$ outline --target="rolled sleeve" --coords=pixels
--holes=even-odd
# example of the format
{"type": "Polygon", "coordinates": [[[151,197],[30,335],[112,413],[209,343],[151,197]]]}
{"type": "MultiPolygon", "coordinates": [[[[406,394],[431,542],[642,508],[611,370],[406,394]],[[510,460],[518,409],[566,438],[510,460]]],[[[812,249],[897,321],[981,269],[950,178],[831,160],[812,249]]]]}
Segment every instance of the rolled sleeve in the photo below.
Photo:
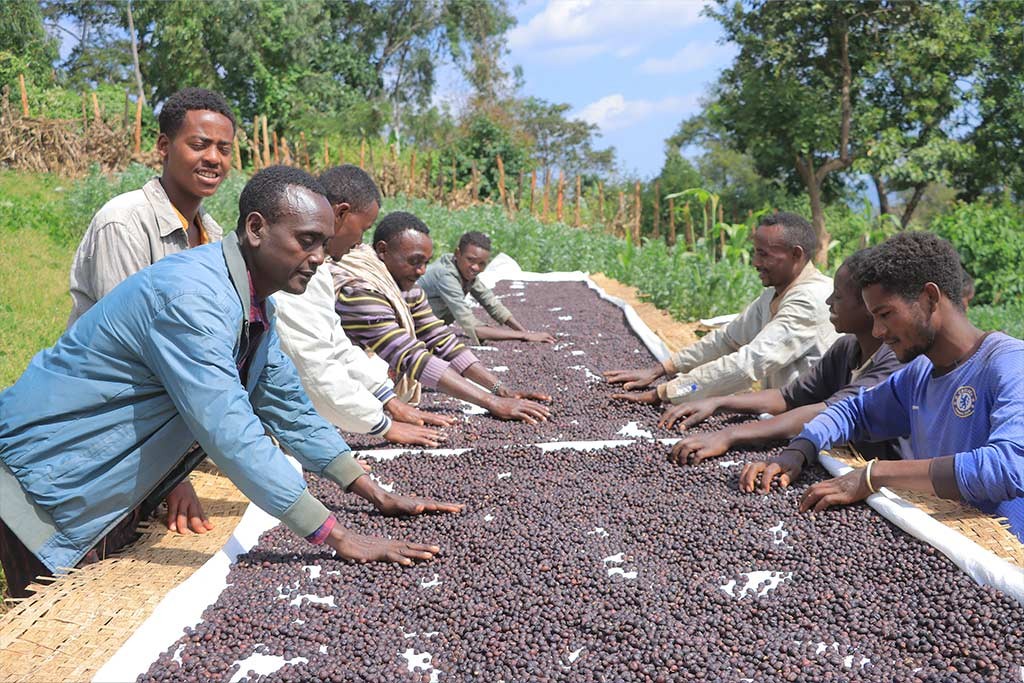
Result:
{"type": "Polygon", "coordinates": [[[291,506],[282,513],[279,518],[287,527],[297,535],[304,538],[311,536],[326,522],[331,515],[330,511],[307,490],[304,490],[291,506]]]}
{"type": "Polygon", "coordinates": [[[331,461],[323,471],[322,474],[342,487],[343,489],[347,489],[350,485],[360,477],[366,475],[365,471],[356,459],[351,451],[347,451],[340,454],[331,461]]]}

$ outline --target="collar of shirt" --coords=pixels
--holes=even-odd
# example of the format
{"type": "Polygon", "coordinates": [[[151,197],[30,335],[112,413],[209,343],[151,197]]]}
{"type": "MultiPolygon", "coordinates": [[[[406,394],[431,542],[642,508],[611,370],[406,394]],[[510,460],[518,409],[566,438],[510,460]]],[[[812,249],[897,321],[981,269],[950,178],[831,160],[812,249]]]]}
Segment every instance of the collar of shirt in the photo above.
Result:
{"type": "Polygon", "coordinates": [[[770,310],[772,317],[777,314],[778,309],[785,294],[795,287],[797,284],[818,272],[816,267],[812,261],[808,261],[802,270],[792,282],[783,289],[776,288],[770,304],[770,310]]]}
{"type": "MultiPolygon", "coordinates": [[[[199,241],[196,246],[203,245],[209,243],[209,239],[205,229],[202,223],[201,214],[197,212],[195,219],[195,223],[199,234],[199,241]]],[[[189,222],[179,210],[172,205],[172,208],[180,221],[182,229],[185,233],[187,240],[188,236],[189,222]]]]}
{"type": "Polygon", "coordinates": [[[447,253],[442,256],[441,259],[446,268],[457,277],[464,293],[468,293],[476,279],[466,280],[458,268],[453,254],[447,253]]]}

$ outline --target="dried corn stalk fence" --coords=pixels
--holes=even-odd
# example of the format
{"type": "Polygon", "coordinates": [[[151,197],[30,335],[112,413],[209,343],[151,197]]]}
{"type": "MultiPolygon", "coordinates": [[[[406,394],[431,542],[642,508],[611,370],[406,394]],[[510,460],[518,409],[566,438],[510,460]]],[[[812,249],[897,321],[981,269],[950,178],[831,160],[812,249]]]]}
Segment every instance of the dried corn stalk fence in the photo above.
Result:
{"type": "MultiPolygon", "coordinates": [[[[602,230],[639,245],[643,210],[639,183],[618,195],[618,201],[606,195],[603,183],[584,183],[582,176],[567,177],[562,171],[545,170],[540,181],[536,170],[507,177],[503,158],[474,160],[468,174],[437,150],[426,152],[370,139],[330,140],[300,132],[290,139],[264,115],[256,115],[250,125],[238,125],[231,164],[235,170],[255,171],[273,164],[294,165],[315,173],[341,163],[357,164],[373,175],[385,196],[403,195],[431,200],[456,209],[478,204],[499,204],[512,216],[524,211],[543,223],[560,222],[575,227],[602,230]],[[490,178],[487,192],[482,192],[486,174],[490,178]]],[[[143,140],[143,101],[126,98],[124,113],[108,117],[98,104],[95,92],[82,94],[80,118],[49,118],[34,106],[23,77],[18,79],[20,106],[8,85],[0,92],[0,166],[34,172],[46,172],[70,178],[85,176],[95,164],[104,173],[117,172],[134,162],[157,168],[160,162],[153,140],[143,140]]],[[[671,245],[676,241],[673,218],[664,237],[671,245]]],[[[657,222],[660,191],[656,187],[654,202],[657,222]]]]}
{"type": "Polygon", "coordinates": [[[97,164],[105,173],[123,169],[132,160],[152,163],[154,159],[136,152],[133,146],[133,129],[122,122],[106,120],[102,117],[94,94],[91,99],[83,95],[81,117],[76,119],[54,119],[31,115],[25,90],[22,86],[20,107],[12,107],[10,88],[5,85],[0,95],[0,165],[33,172],[45,172],[73,178],[85,175],[93,164],[97,164]]]}

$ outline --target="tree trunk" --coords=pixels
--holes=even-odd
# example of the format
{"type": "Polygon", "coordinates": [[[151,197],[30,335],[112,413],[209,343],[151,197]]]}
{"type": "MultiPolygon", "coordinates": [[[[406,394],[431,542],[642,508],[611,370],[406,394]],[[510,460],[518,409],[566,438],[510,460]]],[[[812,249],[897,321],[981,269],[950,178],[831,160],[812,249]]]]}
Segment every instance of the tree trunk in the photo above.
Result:
{"type": "Polygon", "coordinates": [[[900,222],[903,229],[907,228],[919,202],[923,196],[928,183],[920,183],[914,187],[914,191],[910,199],[905,206],[900,222]]]}
{"type": "Polygon", "coordinates": [[[138,91],[138,96],[141,101],[145,102],[145,97],[142,76],[139,63],[137,38],[134,26],[133,15],[131,1],[127,2],[127,16],[130,36],[133,65],[135,78],[138,91]]]}
{"type": "Polygon", "coordinates": [[[830,235],[826,228],[824,212],[821,196],[821,185],[816,182],[811,182],[808,186],[808,191],[812,216],[812,224],[819,241],[818,252],[812,256],[815,264],[823,267],[827,265],[828,248],[830,243],[830,235]]]}
{"type": "Polygon", "coordinates": [[[872,174],[872,179],[875,185],[876,191],[878,197],[880,213],[883,214],[891,214],[892,212],[888,197],[888,192],[883,178],[877,174],[872,174]]]}

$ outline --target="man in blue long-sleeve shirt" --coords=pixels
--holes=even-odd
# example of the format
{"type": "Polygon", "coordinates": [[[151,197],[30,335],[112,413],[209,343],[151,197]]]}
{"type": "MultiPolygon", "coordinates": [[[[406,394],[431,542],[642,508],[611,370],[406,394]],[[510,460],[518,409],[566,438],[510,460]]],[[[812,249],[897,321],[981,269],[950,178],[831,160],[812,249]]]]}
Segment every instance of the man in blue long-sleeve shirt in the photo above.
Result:
{"type": "Polygon", "coordinates": [[[326,242],[333,236],[334,215],[321,184],[303,171],[275,165],[254,175],[240,194],[238,230],[224,240],[167,257],[124,280],[83,315],[54,346],[37,354],[18,382],[0,394],[0,555],[12,593],[18,593],[38,574],[75,566],[128,514],[169,474],[194,440],[251,501],[312,543],[328,543],[341,557],[362,561],[380,560],[409,564],[439,552],[436,546],[365,536],[343,528],[329,509],[311,495],[302,476],[288,465],[281,448],[295,456],[305,468],[368,500],[384,514],[415,514],[430,510],[457,512],[461,506],[388,493],[371,481],[335,429],[315,412],[278,340],[272,294],[280,290],[299,295],[324,259],[326,242]]]}
{"type": "Polygon", "coordinates": [[[1014,535],[1024,540],[1024,342],[998,332],[985,333],[973,326],[966,317],[962,300],[962,274],[957,253],[949,243],[927,232],[902,233],[879,246],[857,270],[864,300],[874,319],[874,335],[882,339],[907,366],[879,385],[830,407],[809,423],[775,460],[748,464],[740,476],[740,488],[751,493],[758,485],[764,493],[776,477],[784,487],[797,478],[804,465],[815,460],[820,450],[853,439],[877,440],[908,436],[911,446],[903,461],[871,462],[868,467],[810,486],[800,503],[801,512],[860,501],[883,486],[917,491],[966,502],[986,512],[1006,518],[1014,535]]]}

